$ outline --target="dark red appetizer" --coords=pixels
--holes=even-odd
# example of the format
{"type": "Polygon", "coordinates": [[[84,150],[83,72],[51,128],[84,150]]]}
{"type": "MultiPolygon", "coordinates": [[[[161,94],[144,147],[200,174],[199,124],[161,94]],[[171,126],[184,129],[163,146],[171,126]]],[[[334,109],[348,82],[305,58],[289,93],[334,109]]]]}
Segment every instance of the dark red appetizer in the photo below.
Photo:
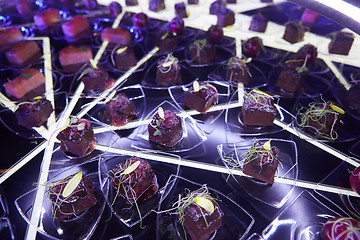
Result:
{"type": "Polygon", "coordinates": [[[297,124],[300,128],[306,129],[310,129],[312,131],[316,134],[328,139],[335,140],[338,136],[336,130],[339,124],[341,119],[344,117],[345,111],[338,106],[334,103],[330,101],[326,102],[314,102],[310,103],[306,111],[300,111],[303,109],[299,109],[298,112],[299,120],[297,124]]]}
{"type": "Polygon", "coordinates": [[[360,240],[360,222],[355,220],[355,219],[348,217],[334,217],[336,218],[329,219],[323,226],[322,231],[323,239],[326,240],[360,240]]]}
{"type": "Polygon", "coordinates": [[[286,68],[281,71],[275,86],[290,93],[294,93],[298,92],[302,89],[305,78],[309,70],[306,66],[306,60],[300,60],[302,59],[298,60],[290,60],[286,62],[286,68]]]}
{"type": "Polygon", "coordinates": [[[110,3],[109,6],[109,10],[112,17],[115,18],[120,14],[121,14],[123,10],[121,5],[117,2],[114,1],[110,3]]]}
{"type": "Polygon", "coordinates": [[[306,58],[306,65],[309,66],[314,63],[317,58],[317,48],[311,44],[306,44],[298,50],[296,54],[296,58],[297,60],[301,60],[305,61],[306,58]]]}
{"type": "Polygon", "coordinates": [[[105,68],[101,66],[95,66],[92,64],[88,64],[84,71],[82,73],[80,77],[80,78],[83,82],[85,86],[84,90],[87,92],[99,92],[103,91],[112,87],[115,82],[115,80],[109,76],[105,68]]]}
{"type": "Polygon", "coordinates": [[[243,48],[244,54],[249,57],[258,57],[260,53],[264,51],[265,49],[263,45],[262,39],[258,37],[252,37],[245,41],[243,48]]]}
{"type": "Polygon", "coordinates": [[[166,29],[166,30],[163,31],[159,31],[156,37],[155,41],[155,45],[159,48],[161,52],[173,52],[178,46],[178,40],[176,36],[170,31],[166,29]]]}
{"type": "Polygon", "coordinates": [[[285,31],[283,37],[283,39],[293,44],[298,42],[303,41],[303,40],[305,33],[305,32],[309,29],[300,23],[302,22],[296,21],[290,21],[292,22],[287,22],[285,25],[285,31]]]}
{"type": "Polygon", "coordinates": [[[220,208],[217,202],[211,196],[206,185],[204,185],[199,189],[188,193],[185,197],[181,198],[178,202],[173,205],[177,207],[178,220],[185,230],[185,234],[189,234],[192,240],[204,240],[208,239],[221,227],[224,214],[220,208]]]}
{"type": "Polygon", "coordinates": [[[278,167],[280,160],[280,155],[281,153],[279,149],[274,146],[271,146],[271,142],[270,140],[266,142],[254,142],[252,146],[243,158],[244,164],[243,172],[248,175],[254,178],[269,184],[274,184],[274,177],[278,167]]]}
{"type": "Polygon", "coordinates": [[[129,46],[125,46],[117,49],[113,52],[113,60],[114,58],[116,68],[124,71],[129,69],[137,64],[137,61],[133,48],[129,46]]]}
{"type": "Polygon", "coordinates": [[[124,93],[118,93],[107,102],[106,105],[105,116],[110,120],[112,125],[115,126],[122,126],[124,125],[133,119],[137,117],[137,115],[138,115],[136,111],[135,104],[131,101],[129,99],[124,93]]]}
{"type": "Polygon", "coordinates": [[[245,84],[246,85],[249,83],[251,75],[249,69],[247,65],[251,60],[251,58],[248,59],[240,58],[236,56],[235,57],[231,57],[227,64],[226,69],[226,81],[228,81],[234,83],[238,83],[240,82],[245,84]]]}
{"type": "Polygon", "coordinates": [[[182,122],[181,118],[169,110],[164,110],[160,107],[156,114],[153,117],[148,127],[149,136],[149,140],[163,146],[168,147],[174,147],[181,139],[183,135],[183,131],[182,122]]]}
{"type": "Polygon", "coordinates": [[[50,101],[43,97],[39,96],[29,100],[30,101],[20,103],[18,107],[15,112],[15,115],[18,122],[18,125],[29,128],[34,127],[39,127],[45,123],[47,122],[47,120],[53,111],[53,109],[52,105],[50,101]]]}
{"type": "Polygon", "coordinates": [[[157,86],[169,86],[178,85],[182,83],[182,78],[180,72],[180,66],[179,62],[177,58],[170,54],[168,54],[166,58],[159,60],[157,64],[156,83],[157,86]]]}
{"type": "Polygon", "coordinates": [[[218,92],[216,88],[212,85],[210,83],[193,81],[195,82],[193,84],[184,95],[183,103],[187,108],[193,109],[199,112],[204,113],[213,105],[217,103],[218,99],[218,92]]]}
{"type": "Polygon", "coordinates": [[[198,64],[207,64],[214,60],[216,56],[216,48],[205,39],[200,39],[202,40],[197,40],[192,43],[191,44],[189,48],[189,56],[191,61],[198,64]]]}
{"type": "Polygon", "coordinates": [[[349,32],[344,32],[340,31],[333,34],[332,37],[331,41],[328,47],[329,51],[329,53],[344,55],[348,55],[349,52],[352,46],[354,40],[354,36],[353,34],[349,32]]]}
{"type": "Polygon", "coordinates": [[[172,33],[176,34],[180,34],[184,27],[184,22],[181,18],[177,17],[176,17],[172,19],[169,24],[169,29],[172,33]]]}
{"type": "Polygon", "coordinates": [[[52,204],[53,210],[53,217],[60,221],[72,219],[78,217],[82,213],[96,204],[97,200],[94,194],[95,188],[92,183],[91,179],[83,175],[81,171],[80,173],[68,177],[58,182],[51,184],[49,189],[48,196],[52,204]]]}
{"type": "Polygon", "coordinates": [[[344,105],[346,106],[354,113],[358,116],[360,116],[360,84],[355,84],[357,85],[353,85],[346,93],[343,100],[344,101],[344,105]]]}
{"type": "Polygon", "coordinates": [[[349,182],[351,187],[354,191],[360,195],[360,167],[358,167],[354,169],[351,173],[349,178],[349,182]]]}
{"type": "Polygon", "coordinates": [[[185,4],[184,2],[179,2],[174,5],[175,11],[176,16],[180,18],[186,18],[188,17],[185,4]]]}
{"type": "Polygon", "coordinates": [[[274,104],[274,100],[272,96],[268,94],[257,89],[256,89],[244,94],[244,101],[242,111],[243,119],[243,123],[248,126],[272,126],[277,112],[274,104]]]}
{"type": "Polygon", "coordinates": [[[147,15],[145,13],[142,12],[134,14],[132,18],[133,24],[136,28],[137,27],[143,28],[147,26],[149,20],[148,19],[147,15]]]}
{"type": "Polygon", "coordinates": [[[141,158],[136,157],[132,157],[119,164],[113,169],[109,172],[112,179],[112,185],[116,190],[118,195],[126,200],[130,204],[139,203],[144,201],[148,199],[156,194],[159,188],[156,177],[149,163],[141,158]]]}
{"type": "Polygon", "coordinates": [[[224,36],[224,33],[222,27],[218,25],[213,25],[208,29],[207,34],[207,38],[210,42],[219,44],[222,40],[224,36]]]}
{"type": "Polygon", "coordinates": [[[165,9],[165,1],[163,0],[149,0],[149,10],[151,11],[158,12],[165,9]]]}
{"type": "Polygon", "coordinates": [[[60,140],[60,148],[63,152],[72,154],[80,157],[85,156],[91,153],[95,149],[97,142],[95,138],[92,126],[90,121],[85,119],[70,118],[69,123],[64,130],[63,130],[57,135],[57,139],[60,140]]]}
{"type": "Polygon", "coordinates": [[[263,34],[266,30],[268,21],[264,16],[260,14],[257,14],[253,16],[249,27],[249,30],[257,32],[262,32],[263,34]]]}
{"type": "Polygon", "coordinates": [[[223,9],[220,9],[216,15],[217,15],[217,25],[224,27],[232,25],[235,23],[235,13],[231,9],[225,8],[221,8],[223,9]]]}

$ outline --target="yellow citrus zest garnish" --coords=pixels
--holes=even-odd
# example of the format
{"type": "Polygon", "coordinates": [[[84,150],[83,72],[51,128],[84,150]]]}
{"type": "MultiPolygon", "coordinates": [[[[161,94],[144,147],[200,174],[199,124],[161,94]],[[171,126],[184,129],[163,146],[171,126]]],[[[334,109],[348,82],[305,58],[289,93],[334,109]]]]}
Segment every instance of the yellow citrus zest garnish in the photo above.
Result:
{"type": "Polygon", "coordinates": [[[42,99],[42,96],[38,96],[33,98],[34,100],[38,100],[42,99]]]}
{"type": "Polygon", "coordinates": [[[126,46],[122,48],[121,48],[116,51],[117,54],[120,54],[127,50],[128,47],[126,46]]]}
{"type": "Polygon", "coordinates": [[[214,211],[215,210],[213,202],[208,199],[204,197],[196,197],[194,201],[195,201],[196,204],[212,214],[214,211]]]}
{"type": "Polygon", "coordinates": [[[82,171],[78,173],[71,178],[63,190],[62,195],[65,198],[71,195],[76,188],[79,184],[81,182],[82,176],[82,171]]]}
{"type": "Polygon", "coordinates": [[[121,174],[124,175],[129,174],[135,170],[140,164],[140,161],[137,161],[133,163],[126,168],[121,174]]]}
{"type": "Polygon", "coordinates": [[[265,96],[273,98],[272,96],[258,89],[253,89],[252,92],[253,92],[264,95],[265,96]]]}
{"type": "Polygon", "coordinates": [[[159,107],[158,109],[158,113],[161,119],[165,119],[165,116],[164,111],[162,107],[159,107]]]}
{"type": "Polygon", "coordinates": [[[194,92],[198,92],[200,89],[200,87],[198,81],[194,81],[193,84],[193,86],[194,92]]]}
{"type": "Polygon", "coordinates": [[[269,152],[271,149],[271,140],[266,141],[263,145],[264,149],[268,150],[269,152]]]}
{"type": "Polygon", "coordinates": [[[331,105],[330,105],[332,109],[336,112],[341,114],[345,114],[345,111],[341,108],[331,103],[331,105]]]}

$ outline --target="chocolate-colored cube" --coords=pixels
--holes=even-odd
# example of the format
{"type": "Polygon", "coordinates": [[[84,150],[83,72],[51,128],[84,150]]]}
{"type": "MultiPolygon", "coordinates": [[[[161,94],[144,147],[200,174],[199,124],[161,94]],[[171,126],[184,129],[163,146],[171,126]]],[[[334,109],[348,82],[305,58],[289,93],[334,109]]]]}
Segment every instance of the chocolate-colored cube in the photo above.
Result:
{"type": "Polygon", "coordinates": [[[53,108],[50,101],[45,99],[44,97],[42,97],[38,98],[32,99],[27,102],[23,103],[21,103],[15,112],[15,115],[17,119],[18,123],[18,125],[29,128],[34,127],[39,127],[45,123],[47,122],[47,120],[53,111],[53,108]]]}
{"type": "Polygon", "coordinates": [[[250,25],[249,30],[257,32],[265,32],[267,27],[268,20],[264,18],[261,14],[257,14],[253,16],[250,25]]]}
{"type": "Polygon", "coordinates": [[[298,42],[303,41],[304,35],[308,28],[301,24],[301,22],[297,21],[290,21],[292,22],[287,22],[285,26],[285,31],[283,37],[283,39],[293,44],[298,42]]]}
{"type": "Polygon", "coordinates": [[[227,8],[222,8],[217,14],[217,25],[224,27],[232,25],[235,23],[235,13],[231,10],[227,8]]]}
{"type": "Polygon", "coordinates": [[[339,31],[341,32],[336,32],[332,37],[332,39],[328,47],[329,51],[329,53],[344,55],[348,55],[349,52],[352,46],[354,40],[354,36],[352,33],[348,32],[343,32],[339,31]]]}
{"type": "Polygon", "coordinates": [[[176,16],[182,18],[186,18],[188,17],[185,4],[184,2],[179,2],[181,3],[177,3],[173,6],[175,7],[175,12],[176,16]]]}
{"type": "Polygon", "coordinates": [[[212,85],[208,83],[203,82],[199,82],[199,89],[195,89],[195,91],[193,86],[189,88],[189,90],[185,93],[183,103],[186,106],[191,109],[193,109],[203,113],[207,111],[213,104],[217,102],[218,98],[218,93],[216,88],[212,85]]]}

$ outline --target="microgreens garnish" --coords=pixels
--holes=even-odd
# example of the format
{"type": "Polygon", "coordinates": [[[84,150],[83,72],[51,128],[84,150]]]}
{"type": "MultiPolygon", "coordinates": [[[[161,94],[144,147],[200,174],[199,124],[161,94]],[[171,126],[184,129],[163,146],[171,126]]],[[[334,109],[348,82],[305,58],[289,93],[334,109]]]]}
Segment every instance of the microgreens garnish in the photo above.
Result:
{"type": "Polygon", "coordinates": [[[353,237],[360,237],[360,227],[357,227],[360,225],[360,224],[357,224],[358,226],[354,226],[354,222],[358,223],[356,220],[349,217],[338,217],[340,218],[331,219],[327,222],[325,223],[327,224],[331,224],[331,228],[330,231],[327,231],[326,236],[329,239],[353,239],[353,237]]]}
{"type": "Polygon", "coordinates": [[[168,54],[164,61],[163,61],[159,67],[160,72],[163,73],[168,73],[171,69],[173,65],[173,64],[177,64],[178,63],[178,59],[171,54],[168,54]]]}
{"type": "Polygon", "coordinates": [[[81,47],[80,48],[81,51],[86,51],[87,49],[88,48],[83,46],[81,47]]]}
{"type": "Polygon", "coordinates": [[[126,51],[128,47],[126,46],[121,48],[120,48],[115,52],[118,54],[120,54],[126,51]]]}
{"type": "Polygon", "coordinates": [[[190,49],[193,47],[202,48],[206,46],[207,40],[205,39],[200,39],[195,41],[190,45],[190,49]]]}
{"type": "Polygon", "coordinates": [[[68,182],[63,190],[62,195],[65,198],[69,197],[74,191],[77,187],[81,181],[82,179],[82,171],[73,176],[68,182]]]}
{"type": "Polygon", "coordinates": [[[273,105],[273,97],[270,95],[257,89],[254,89],[248,93],[246,91],[244,94],[244,105],[243,103],[244,110],[250,109],[254,109],[254,108],[260,111],[266,112],[270,112],[274,114],[276,114],[276,109],[273,105]]]}
{"type": "Polygon", "coordinates": [[[161,40],[165,40],[168,35],[169,35],[169,31],[165,31],[161,37],[161,40]]]}
{"type": "Polygon", "coordinates": [[[330,102],[323,102],[321,103],[313,102],[308,105],[309,107],[303,112],[304,107],[300,105],[297,106],[297,125],[301,128],[308,128],[315,132],[318,135],[326,139],[333,140],[337,139],[338,135],[334,128],[335,128],[335,125],[339,118],[339,116],[345,114],[345,111],[339,107],[335,105],[330,102]],[[327,127],[327,123],[329,115],[333,115],[334,118],[331,124],[330,130],[328,134],[321,132],[327,127]],[[316,127],[310,125],[310,121],[312,122],[316,122],[318,126],[316,127]]]}
{"type": "Polygon", "coordinates": [[[32,77],[32,74],[30,73],[26,73],[28,74],[23,74],[22,77],[26,79],[28,79],[32,77]]]}
{"type": "MultiPolygon", "coordinates": [[[[230,69],[232,75],[233,70],[238,68],[242,70],[242,76],[245,76],[245,72],[247,72],[251,77],[251,73],[250,73],[248,68],[246,64],[252,61],[252,58],[248,58],[246,59],[235,56],[233,57],[231,57],[227,65],[227,69],[230,69]]],[[[232,80],[232,76],[231,74],[230,80],[232,80]]]]}
{"type": "Polygon", "coordinates": [[[43,97],[41,96],[39,96],[35,97],[31,100],[35,100],[30,102],[28,101],[21,102],[17,104],[16,109],[22,105],[29,104],[31,104],[33,106],[39,103],[43,97]]]}
{"type": "Polygon", "coordinates": [[[84,130],[86,125],[85,124],[84,122],[77,124],[78,122],[78,118],[74,117],[69,117],[71,118],[68,118],[64,125],[61,129],[61,131],[62,131],[69,127],[75,127],[80,131],[84,130]]]}
{"type": "Polygon", "coordinates": [[[80,80],[82,77],[91,72],[95,69],[91,67],[87,67],[80,75],[77,79],[78,80],[80,80]]]}

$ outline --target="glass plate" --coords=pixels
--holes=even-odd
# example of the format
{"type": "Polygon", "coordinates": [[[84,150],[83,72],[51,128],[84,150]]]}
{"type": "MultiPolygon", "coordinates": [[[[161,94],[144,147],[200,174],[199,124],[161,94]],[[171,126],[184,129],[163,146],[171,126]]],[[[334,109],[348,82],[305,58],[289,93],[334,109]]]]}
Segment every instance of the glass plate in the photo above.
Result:
{"type": "MultiPolygon", "coordinates": [[[[231,186],[238,190],[240,186],[243,189],[249,194],[256,199],[274,207],[279,208],[283,206],[289,198],[294,188],[294,185],[282,184],[275,181],[273,184],[268,184],[246,176],[232,176],[232,178],[228,178],[228,180],[233,179],[233,181],[230,182],[231,186]]],[[[271,146],[276,146],[281,152],[280,154],[280,163],[275,175],[277,178],[290,179],[296,182],[298,177],[298,153],[296,143],[289,140],[283,140],[283,139],[271,139],[271,146]]],[[[231,144],[220,144],[217,148],[221,159],[220,160],[222,163],[219,163],[225,165],[229,171],[235,168],[238,170],[242,170],[244,163],[243,157],[251,147],[253,143],[258,141],[265,142],[270,140],[267,138],[266,139],[256,139],[231,144]],[[239,166],[235,167],[225,159],[230,158],[239,166]]]]}
{"type": "MultiPolygon", "coordinates": [[[[56,143],[54,149],[52,156],[51,165],[50,164],[51,172],[62,168],[74,166],[85,163],[90,162],[97,161],[97,158],[107,152],[96,149],[87,155],[82,157],[71,155],[67,154],[69,153],[64,153],[60,148],[60,143],[56,143]]],[[[109,127],[99,122],[90,121],[93,127],[94,135],[97,141],[97,145],[107,148],[112,146],[119,138],[117,134],[109,129],[109,131],[102,131],[99,133],[96,132],[96,128],[105,128],[109,127]]]]}
{"type": "MultiPolygon", "coordinates": [[[[208,133],[212,131],[216,126],[213,124],[219,117],[223,112],[229,99],[230,93],[229,85],[225,82],[213,81],[205,81],[213,86],[217,89],[218,93],[218,102],[213,106],[220,105],[225,105],[222,109],[217,111],[211,112],[202,113],[198,112],[193,117],[199,124],[199,125],[204,131],[208,133]]],[[[184,95],[193,84],[191,83],[178,88],[177,86],[169,88],[169,93],[172,99],[176,104],[179,108],[183,109],[185,111],[190,109],[183,104],[184,95]]]]}
{"type": "MultiPolygon", "coordinates": [[[[259,88],[267,85],[267,80],[263,72],[257,67],[253,64],[250,63],[246,65],[250,68],[249,69],[251,77],[249,82],[246,86],[246,90],[247,89],[259,88]]],[[[233,87],[237,87],[237,83],[227,81],[226,76],[227,63],[222,63],[224,64],[221,64],[217,67],[215,69],[212,73],[210,73],[208,77],[213,80],[228,82],[233,87]]]]}
{"type": "Polygon", "coordinates": [[[217,65],[229,60],[233,55],[234,53],[235,52],[222,47],[216,46],[215,45],[216,51],[216,55],[214,59],[210,62],[208,64],[204,64],[196,63],[192,60],[191,59],[189,53],[189,47],[186,48],[185,55],[185,61],[192,67],[197,67],[195,68],[211,66],[217,65]]]}
{"type": "MultiPolygon", "coordinates": [[[[229,103],[229,107],[226,108],[225,121],[230,132],[239,134],[242,136],[258,136],[267,134],[271,134],[279,132],[283,130],[283,128],[276,125],[263,127],[259,126],[247,126],[243,124],[242,117],[242,106],[238,107],[231,107],[231,103],[238,103],[238,91],[237,89],[230,99],[229,103]]],[[[283,108],[275,103],[275,105],[277,112],[276,119],[285,123],[292,122],[292,116],[283,108]]],[[[291,123],[287,124],[290,125],[291,123]]]]}
{"type": "MultiPolygon", "coordinates": [[[[298,98],[295,104],[293,109],[293,113],[296,119],[293,119],[292,126],[296,129],[302,133],[319,141],[338,142],[342,142],[351,141],[357,139],[360,135],[360,129],[358,128],[359,120],[350,115],[346,111],[344,118],[340,122],[335,131],[338,137],[334,140],[326,138],[331,136],[329,135],[323,136],[325,135],[318,134],[310,129],[306,128],[302,128],[297,124],[301,122],[301,116],[300,114],[305,112],[308,108],[310,104],[315,102],[317,103],[326,102],[321,96],[316,98],[298,98]]],[[[339,107],[343,108],[342,106],[339,107]]]]}
{"type": "MultiPolygon", "coordinates": [[[[161,240],[170,239],[184,239],[184,234],[183,229],[175,214],[169,214],[168,210],[173,208],[173,204],[179,199],[179,195],[185,196],[185,189],[192,191],[202,188],[202,185],[178,176],[171,176],[168,182],[172,182],[176,185],[171,189],[165,189],[166,194],[164,194],[159,207],[160,214],[159,212],[157,219],[157,239],[161,240]]],[[[208,188],[212,197],[216,199],[219,206],[224,213],[223,221],[221,226],[210,239],[224,240],[233,239],[244,239],[244,238],[251,228],[255,221],[253,217],[249,213],[236,203],[220,192],[211,188],[208,188]]],[[[186,239],[191,239],[188,235],[186,239]]]]}
{"type": "Polygon", "coordinates": [[[328,80],[317,75],[313,74],[310,73],[305,76],[305,79],[303,84],[298,93],[292,93],[282,90],[275,86],[276,83],[278,79],[278,77],[280,73],[283,68],[279,66],[273,68],[269,75],[269,87],[275,97],[276,96],[283,98],[296,98],[300,96],[303,97],[315,97],[331,89],[331,84],[328,80]]]}
{"type": "MultiPolygon", "coordinates": [[[[157,61],[155,61],[155,62],[151,64],[147,70],[141,83],[141,86],[145,88],[151,89],[162,90],[168,90],[169,86],[157,86],[156,83],[157,65],[157,61]]],[[[180,65],[180,74],[182,78],[182,85],[175,85],[180,87],[180,86],[188,84],[198,79],[197,77],[190,68],[185,65],[181,64],[180,65]]]]}
{"type": "Polygon", "coordinates": [[[359,158],[360,158],[360,141],[356,142],[349,150],[349,152],[359,158]]]}
{"type": "MultiPolygon", "coordinates": [[[[42,138],[42,136],[36,131],[32,128],[28,128],[18,125],[18,122],[14,112],[9,109],[5,109],[1,111],[0,112],[0,121],[4,126],[17,135],[27,139],[35,139],[42,138]]],[[[59,92],[54,94],[55,106],[53,106],[55,113],[55,117],[61,116],[60,115],[67,105],[68,101],[66,92],[59,92]]]]}
{"type": "MultiPolygon", "coordinates": [[[[102,190],[109,195],[105,200],[115,216],[128,227],[132,227],[138,224],[152,212],[158,208],[159,202],[161,197],[164,193],[164,189],[168,190],[172,186],[167,186],[167,181],[171,174],[178,175],[181,166],[151,160],[147,160],[151,166],[155,174],[159,186],[159,190],[155,195],[138,205],[139,210],[141,214],[141,220],[136,205],[127,203],[125,199],[117,195],[117,191],[111,184],[110,170],[120,163],[125,161],[133,156],[125,155],[117,155],[115,156],[106,156],[99,158],[99,177],[101,181],[102,190]]],[[[158,155],[161,157],[171,157],[180,160],[179,156],[162,153],[158,153],[154,152],[153,155],[158,155]]]]}
{"type": "MultiPolygon", "coordinates": [[[[68,176],[83,170],[83,174],[91,179],[95,188],[94,194],[97,200],[96,204],[81,214],[75,219],[63,221],[53,220],[52,215],[52,204],[45,195],[42,205],[42,211],[39,224],[37,231],[43,235],[50,239],[89,239],[95,230],[97,225],[100,220],[106,203],[103,194],[100,189],[100,184],[97,172],[89,171],[85,165],[76,167],[70,168],[54,176],[48,184],[61,180],[68,176]]],[[[32,209],[32,205],[36,192],[36,188],[16,198],[15,205],[20,214],[27,223],[30,224],[30,218],[32,209]]],[[[106,197],[108,192],[103,192],[106,197]]]]}
{"type": "Polygon", "coordinates": [[[182,110],[173,104],[167,101],[165,101],[159,105],[152,111],[148,114],[143,122],[143,124],[138,127],[138,131],[132,142],[131,146],[138,149],[147,150],[161,150],[167,152],[183,152],[188,151],[198,146],[204,142],[207,138],[204,132],[200,130],[198,125],[194,119],[189,116],[182,110]],[[165,147],[149,141],[148,126],[148,122],[152,119],[153,115],[157,112],[159,107],[161,107],[165,110],[170,110],[180,116],[182,120],[183,134],[182,138],[174,147],[170,148],[165,147]]]}
{"type": "Polygon", "coordinates": [[[298,197],[292,204],[285,209],[266,227],[262,233],[262,237],[266,240],[285,239],[295,240],[318,239],[322,239],[322,227],[325,222],[333,217],[338,216],[338,214],[332,210],[331,206],[328,206],[313,196],[310,192],[304,191],[298,197]]]}
{"type": "Polygon", "coordinates": [[[15,235],[14,228],[9,218],[7,217],[1,217],[0,220],[0,239],[8,239],[15,240],[15,235]]]}
{"type": "MultiPolygon", "coordinates": [[[[128,99],[134,103],[137,114],[136,120],[141,121],[143,117],[145,111],[146,105],[145,93],[140,85],[132,85],[134,86],[125,87],[117,90],[116,92],[119,93],[123,93],[130,98],[128,99]]],[[[100,102],[87,113],[87,114],[92,120],[100,122],[105,124],[112,125],[111,120],[107,117],[105,115],[106,108],[106,104],[102,101],[103,102],[100,102]]],[[[83,105],[82,108],[86,107],[88,105],[83,105]]],[[[127,129],[125,124],[124,126],[126,130],[127,129]]],[[[132,119],[130,122],[133,121],[132,119]]]]}

